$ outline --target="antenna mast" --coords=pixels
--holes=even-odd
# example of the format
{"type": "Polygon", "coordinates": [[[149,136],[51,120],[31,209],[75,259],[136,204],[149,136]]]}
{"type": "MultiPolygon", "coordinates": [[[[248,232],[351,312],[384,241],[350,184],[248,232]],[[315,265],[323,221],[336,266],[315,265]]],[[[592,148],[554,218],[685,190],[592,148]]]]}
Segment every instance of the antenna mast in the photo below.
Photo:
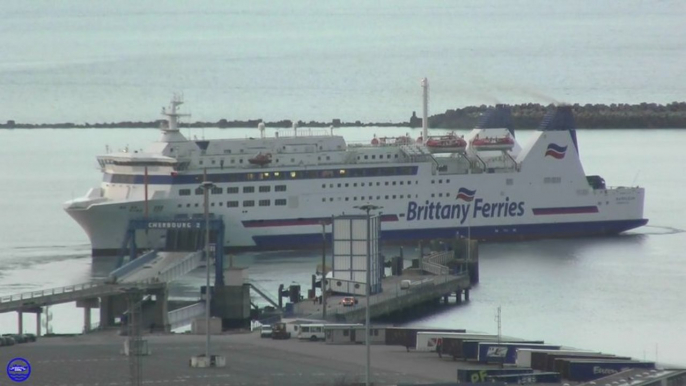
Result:
{"type": "Polygon", "coordinates": [[[168,109],[163,107],[162,110],[162,115],[166,116],[168,123],[167,127],[162,127],[162,131],[165,133],[178,132],[179,130],[179,117],[187,117],[191,114],[182,114],[177,112],[178,108],[183,102],[183,96],[178,94],[173,94],[173,96],[168,109]]]}

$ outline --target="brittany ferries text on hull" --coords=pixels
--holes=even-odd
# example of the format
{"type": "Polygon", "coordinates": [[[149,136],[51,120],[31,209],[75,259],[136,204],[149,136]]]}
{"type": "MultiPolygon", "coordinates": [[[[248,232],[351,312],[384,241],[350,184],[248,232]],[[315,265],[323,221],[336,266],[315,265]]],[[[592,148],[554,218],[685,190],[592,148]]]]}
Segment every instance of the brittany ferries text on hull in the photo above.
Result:
{"type": "MultiPolygon", "coordinates": [[[[215,185],[210,194],[210,212],[224,221],[226,246],[229,250],[246,249],[292,249],[321,245],[321,221],[343,213],[362,213],[353,207],[369,202],[383,206],[381,238],[386,242],[453,237],[458,233],[480,239],[523,239],[615,234],[647,224],[643,216],[644,189],[639,187],[607,187],[600,176],[586,176],[580,160],[571,106],[559,106],[547,115],[528,143],[522,146],[516,141],[508,106],[498,105],[482,117],[481,123],[463,138],[454,134],[429,138],[426,127],[426,102],[423,137],[415,141],[407,137],[374,139],[370,145],[348,145],[344,138],[333,134],[310,135],[294,126],[292,132],[266,137],[264,124],[259,125],[259,138],[208,140],[188,140],[179,130],[181,100],[175,96],[163,114],[168,118],[160,139],[141,153],[112,153],[97,157],[104,176],[100,186],[92,189],[83,197],[65,203],[65,209],[82,227],[90,239],[94,255],[116,254],[122,246],[129,220],[144,218],[146,207],[154,218],[181,219],[203,218],[203,172],[215,185]]],[[[167,248],[200,239],[197,235],[157,229],[136,234],[136,244],[142,248],[159,247],[160,240],[166,240],[167,248]]],[[[427,99],[428,82],[423,80],[425,103],[427,99]]]]}

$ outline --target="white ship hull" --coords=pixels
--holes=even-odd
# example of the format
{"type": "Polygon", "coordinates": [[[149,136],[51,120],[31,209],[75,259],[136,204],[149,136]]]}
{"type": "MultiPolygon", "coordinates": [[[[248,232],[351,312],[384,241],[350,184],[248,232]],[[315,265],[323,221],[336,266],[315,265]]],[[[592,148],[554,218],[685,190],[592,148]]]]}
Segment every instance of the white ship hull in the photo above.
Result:
{"type": "MultiPolygon", "coordinates": [[[[153,148],[162,149],[157,156],[169,158],[148,161],[146,178],[141,153],[133,157],[139,163],[124,161],[122,155],[101,157],[114,162],[102,162],[105,179],[99,189],[92,190],[86,197],[66,203],[65,210],[84,228],[90,239],[94,255],[115,254],[123,247],[129,220],[147,217],[153,219],[188,219],[202,217],[204,196],[195,192],[203,178],[203,170],[207,167],[207,179],[214,182],[219,190],[209,196],[210,212],[224,221],[226,232],[224,236],[226,250],[303,248],[321,245],[321,221],[342,214],[362,214],[355,207],[369,202],[383,206],[381,234],[383,242],[403,242],[460,235],[486,240],[494,239],[517,240],[540,238],[615,234],[647,224],[643,214],[644,188],[606,188],[589,184],[578,157],[574,135],[563,130],[538,132],[527,146],[505,156],[488,159],[461,157],[433,158],[422,145],[348,148],[341,137],[332,136],[261,138],[253,140],[230,140],[212,141],[216,146],[177,139],[158,142],[153,148]],[[272,150],[274,163],[261,168],[238,161],[252,155],[242,150],[251,147],[272,150]],[[195,145],[205,148],[178,158],[190,160],[186,169],[163,164],[195,145]]],[[[137,232],[136,243],[139,248],[158,247],[164,231],[137,232]]],[[[484,130],[474,130],[473,136],[484,130]]]]}

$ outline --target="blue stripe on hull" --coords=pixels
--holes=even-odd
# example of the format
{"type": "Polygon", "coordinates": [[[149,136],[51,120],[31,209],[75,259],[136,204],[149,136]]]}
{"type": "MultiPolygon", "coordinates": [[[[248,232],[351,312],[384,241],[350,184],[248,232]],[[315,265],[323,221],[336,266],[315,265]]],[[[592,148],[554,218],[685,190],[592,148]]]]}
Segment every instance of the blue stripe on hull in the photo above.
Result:
{"type": "MultiPolygon", "coordinates": [[[[402,243],[414,240],[426,240],[440,238],[452,238],[459,235],[466,237],[469,233],[472,238],[487,241],[528,240],[546,238],[560,238],[616,234],[648,224],[646,219],[626,220],[595,222],[556,223],[519,225],[506,227],[498,226],[473,227],[469,229],[465,227],[394,230],[381,231],[381,239],[383,243],[402,243]]],[[[321,246],[322,237],[321,233],[260,236],[252,237],[258,246],[249,249],[265,250],[286,249],[299,249],[321,246]]]]}
{"type": "MultiPolygon", "coordinates": [[[[381,232],[382,242],[386,244],[401,244],[416,240],[427,240],[439,238],[452,238],[459,234],[466,237],[469,231],[472,238],[488,241],[515,241],[548,238],[560,238],[607,235],[616,234],[648,224],[648,219],[631,220],[563,223],[529,224],[505,227],[501,226],[473,227],[469,229],[465,227],[418,229],[390,230],[381,232]]],[[[225,247],[225,253],[252,250],[280,250],[317,248],[321,247],[322,233],[313,233],[311,234],[295,234],[264,236],[253,236],[254,241],[257,245],[253,247],[237,247],[229,246],[225,247]]],[[[120,249],[93,249],[93,256],[101,256],[116,255],[120,249]]],[[[330,234],[327,234],[327,240],[330,241],[330,234]]]]}

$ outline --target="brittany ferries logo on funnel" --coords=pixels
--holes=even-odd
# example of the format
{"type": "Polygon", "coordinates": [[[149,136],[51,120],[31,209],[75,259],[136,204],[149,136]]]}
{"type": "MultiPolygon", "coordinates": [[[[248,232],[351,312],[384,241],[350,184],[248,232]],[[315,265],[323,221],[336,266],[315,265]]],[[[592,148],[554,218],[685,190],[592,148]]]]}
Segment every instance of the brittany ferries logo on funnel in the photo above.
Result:
{"type": "Polygon", "coordinates": [[[547,146],[547,150],[546,151],[545,156],[550,156],[556,159],[560,159],[564,158],[565,154],[566,154],[567,146],[560,146],[556,144],[552,143],[547,146]]]}
{"type": "Polygon", "coordinates": [[[460,200],[460,199],[464,201],[469,202],[473,201],[474,198],[476,193],[476,190],[469,190],[465,188],[460,188],[457,194],[456,199],[460,200]]]}

